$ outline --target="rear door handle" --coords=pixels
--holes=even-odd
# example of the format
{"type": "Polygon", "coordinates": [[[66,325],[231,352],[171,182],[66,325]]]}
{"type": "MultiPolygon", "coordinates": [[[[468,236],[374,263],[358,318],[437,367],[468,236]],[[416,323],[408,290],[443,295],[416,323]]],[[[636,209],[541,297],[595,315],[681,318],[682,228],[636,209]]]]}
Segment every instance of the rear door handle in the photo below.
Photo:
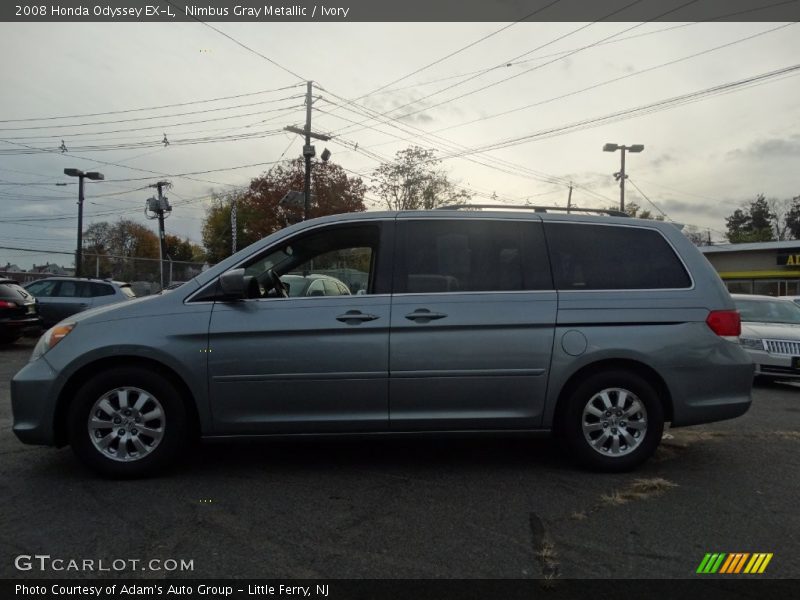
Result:
{"type": "Polygon", "coordinates": [[[421,323],[426,323],[432,320],[435,320],[444,318],[448,315],[442,313],[432,312],[427,309],[417,309],[411,313],[406,315],[405,318],[414,321],[421,323]]]}
{"type": "Polygon", "coordinates": [[[336,317],[337,320],[349,324],[360,324],[358,323],[379,319],[377,315],[361,313],[359,310],[352,310],[336,317]]]}

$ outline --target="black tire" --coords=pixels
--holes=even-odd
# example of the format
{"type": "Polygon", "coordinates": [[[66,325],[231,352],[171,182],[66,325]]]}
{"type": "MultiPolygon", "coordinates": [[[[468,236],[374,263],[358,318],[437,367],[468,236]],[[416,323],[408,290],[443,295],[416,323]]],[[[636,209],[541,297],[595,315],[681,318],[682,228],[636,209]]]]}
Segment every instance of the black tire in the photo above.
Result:
{"type": "MultiPolygon", "coordinates": [[[[159,472],[172,464],[187,445],[189,431],[186,407],[179,392],[169,380],[154,371],[139,367],[116,367],[98,374],[90,379],[77,391],[69,411],[69,439],[73,451],[82,462],[102,476],[114,478],[133,478],[147,476],[159,472]],[[121,417],[126,420],[120,425],[107,428],[94,432],[98,437],[115,436],[114,430],[121,431],[126,427],[126,437],[113,439],[105,453],[96,446],[89,434],[89,420],[96,402],[113,391],[122,388],[132,388],[127,393],[130,403],[141,397],[136,390],[144,391],[159,404],[145,404],[141,416],[152,415],[155,407],[160,409],[161,419],[135,425],[133,418],[121,417]],[[125,461],[113,457],[115,441],[119,448],[122,439],[127,439],[124,451],[116,456],[128,453],[129,459],[125,461]],[[163,432],[157,443],[145,433],[150,426],[163,432]],[[148,449],[144,451],[137,451],[133,438],[138,435],[140,443],[144,442],[148,449]]],[[[120,394],[112,394],[111,405],[119,404],[120,394]]],[[[94,414],[102,419],[113,418],[95,409],[94,414]]]]}
{"type": "MultiPolygon", "coordinates": [[[[573,458],[581,465],[593,470],[609,472],[621,472],[630,470],[640,465],[654,453],[662,438],[664,423],[664,410],[658,395],[654,388],[647,380],[632,372],[624,370],[609,370],[595,373],[589,376],[578,385],[566,400],[567,404],[558,424],[558,431],[573,458]],[[628,444],[621,440],[620,447],[625,453],[613,455],[611,449],[613,437],[621,437],[623,428],[613,427],[619,423],[616,419],[625,418],[612,413],[611,417],[597,417],[597,426],[602,428],[593,441],[605,434],[611,435],[608,441],[600,445],[602,450],[596,449],[585,436],[594,436],[596,432],[584,433],[584,410],[592,399],[603,390],[622,389],[636,396],[644,407],[644,411],[630,417],[628,421],[620,421],[629,426],[644,416],[646,420],[646,430],[638,435],[635,430],[626,427],[625,432],[630,436],[639,435],[631,446],[633,450],[627,450],[628,444]]],[[[612,391],[608,396],[615,402],[620,395],[612,391]]],[[[634,405],[628,395],[627,405],[630,409],[634,405]]],[[[587,421],[594,418],[589,414],[587,421]]],[[[601,398],[594,401],[603,403],[601,398]]]]}

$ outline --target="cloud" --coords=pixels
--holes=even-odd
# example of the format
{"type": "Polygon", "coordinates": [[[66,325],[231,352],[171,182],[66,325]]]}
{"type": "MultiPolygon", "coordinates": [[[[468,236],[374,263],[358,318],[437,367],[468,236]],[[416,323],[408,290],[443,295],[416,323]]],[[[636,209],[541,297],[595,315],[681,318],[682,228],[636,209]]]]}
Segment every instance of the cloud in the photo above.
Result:
{"type": "Polygon", "coordinates": [[[734,202],[719,201],[721,202],[707,202],[699,200],[686,201],[663,197],[655,201],[664,212],[672,216],[673,213],[679,213],[697,215],[701,215],[716,218],[723,218],[729,216],[735,208],[731,208],[734,202]]]}
{"type": "Polygon", "coordinates": [[[772,138],[757,141],[742,149],[738,149],[728,152],[727,156],[734,158],[745,158],[768,159],[781,158],[800,157],[800,134],[793,134],[785,138],[772,138]]]}
{"type": "Polygon", "coordinates": [[[659,169],[666,164],[671,163],[675,161],[675,157],[668,153],[664,153],[657,156],[653,159],[649,163],[648,167],[654,169],[659,169]]]}

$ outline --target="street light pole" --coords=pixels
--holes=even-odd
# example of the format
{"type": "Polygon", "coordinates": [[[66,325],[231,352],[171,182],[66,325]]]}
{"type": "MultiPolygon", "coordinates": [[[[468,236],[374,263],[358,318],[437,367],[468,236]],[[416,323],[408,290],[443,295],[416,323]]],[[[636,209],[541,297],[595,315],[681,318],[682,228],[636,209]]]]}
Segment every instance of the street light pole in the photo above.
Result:
{"type": "Polygon", "coordinates": [[[625,157],[626,151],[637,153],[642,152],[644,148],[644,146],[640,144],[636,144],[628,146],[611,143],[608,143],[603,146],[603,151],[609,152],[613,152],[617,150],[621,150],[621,168],[619,172],[614,174],[615,178],[619,180],[620,184],[620,211],[625,212],[625,181],[627,177],[625,170],[625,157]]]}
{"type": "Polygon", "coordinates": [[[79,176],[79,189],[78,212],[78,226],[77,241],[76,258],[75,277],[82,277],[82,228],[83,214],[84,192],[84,175],[82,172],[79,176]]]}
{"type": "Polygon", "coordinates": [[[87,178],[94,180],[104,180],[104,174],[97,172],[84,172],[79,169],[67,168],[63,173],[69,176],[78,177],[79,181],[78,216],[78,224],[75,273],[76,277],[82,277],[82,228],[83,214],[84,192],[84,179],[87,178]]]}

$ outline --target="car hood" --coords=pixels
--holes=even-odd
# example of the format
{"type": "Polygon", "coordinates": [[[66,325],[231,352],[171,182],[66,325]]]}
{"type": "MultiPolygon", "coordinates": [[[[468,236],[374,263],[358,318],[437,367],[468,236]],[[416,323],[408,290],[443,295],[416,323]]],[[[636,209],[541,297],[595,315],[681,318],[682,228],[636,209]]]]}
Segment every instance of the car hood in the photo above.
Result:
{"type": "Polygon", "coordinates": [[[780,339],[785,340],[800,340],[800,325],[776,323],[748,322],[742,322],[742,337],[752,338],[780,339]]]}
{"type": "Polygon", "coordinates": [[[149,316],[168,313],[173,306],[178,306],[183,303],[183,299],[199,287],[196,281],[192,280],[179,288],[165,294],[156,294],[93,308],[70,316],[63,320],[77,323],[86,321],[91,323],[149,316]]]}

